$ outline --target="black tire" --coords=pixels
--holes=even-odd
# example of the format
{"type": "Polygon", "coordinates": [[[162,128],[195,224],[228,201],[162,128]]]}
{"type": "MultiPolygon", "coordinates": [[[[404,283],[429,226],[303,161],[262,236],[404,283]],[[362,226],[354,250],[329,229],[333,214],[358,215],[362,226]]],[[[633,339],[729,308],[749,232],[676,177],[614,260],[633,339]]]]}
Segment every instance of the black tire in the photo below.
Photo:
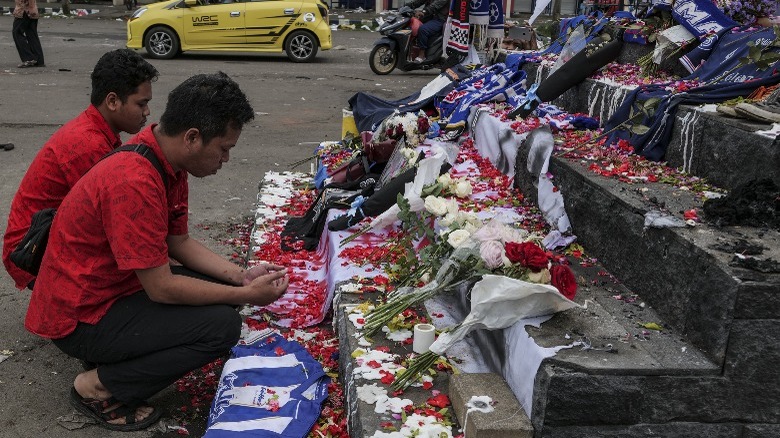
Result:
{"type": "Polygon", "coordinates": [[[369,56],[369,64],[372,71],[378,75],[386,75],[392,72],[396,66],[398,57],[396,51],[392,49],[389,44],[379,44],[373,48],[369,56]]]}
{"type": "Polygon", "coordinates": [[[156,26],[149,30],[146,35],[144,44],[148,55],[152,58],[157,59],[172,59],[180,53],[180,45],[178,36],[172,29],[162,26],[156,26]]]}
{"type": "Polygon", "coordinates": [[[309,62],[316,56],[318,49],[318,41],[314,35],[309,32],[302,30],[297,30],[290,33],[284,43],[284,49],[289,59],[294,62],[298,63],[309,62]]]}

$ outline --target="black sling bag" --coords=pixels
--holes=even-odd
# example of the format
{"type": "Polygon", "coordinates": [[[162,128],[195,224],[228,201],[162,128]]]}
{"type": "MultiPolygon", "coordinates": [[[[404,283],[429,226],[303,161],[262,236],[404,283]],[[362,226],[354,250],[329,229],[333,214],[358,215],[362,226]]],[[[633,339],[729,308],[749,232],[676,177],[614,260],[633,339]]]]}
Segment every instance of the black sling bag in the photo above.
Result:
{"type": "MultiPolygon", "coordinates": [[[[21,269],[34,275],[38,274],[41,263],[48,241],[51,225],[56,214],[56,208],[46,208],[33,214],[30,227],[21,241],[10,255],[11,261],[21,269]]],[[[144,144],[123,145],[106,154],[100,161],[116,153],[126,151],[133,151],[147,158],[160,174],[164,184],[167,188],[167,177],[161,164],[152,150],[144,144]]]]}

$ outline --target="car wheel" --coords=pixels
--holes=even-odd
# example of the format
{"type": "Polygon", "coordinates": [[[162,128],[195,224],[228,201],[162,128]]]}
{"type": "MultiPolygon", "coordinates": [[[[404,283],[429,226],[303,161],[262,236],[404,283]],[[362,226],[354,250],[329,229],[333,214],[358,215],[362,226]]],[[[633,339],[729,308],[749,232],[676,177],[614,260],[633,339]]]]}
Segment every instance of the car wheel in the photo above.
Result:
{"type": "Polygon", "coordinates": [[[392,49],[390,45],[386,44],[379,44],[373,48],[369,56],[369,62],[371,70],[376,74],[381,75],[387,75],[395,69],[397,62],[397,56],[396,51],[392,49]]]}
{"type": "Polygon", "coordinates": [[[298,30],[291,33],[287,38],[284,45],[284,49],[289,59],[294,62],[309,62],[316,56],[318,49],[318,43],[316,38],[309,32],[301,30],[298,30]]]}
{"type": "Polygon", "coordinates": [[[146,36],[145,48],[150,57],[157,59],[170,59],[178,55],[180,50],[179,39],[176,33],[172,29],[165,27],[160,26],[150,29],[146,36]]]}

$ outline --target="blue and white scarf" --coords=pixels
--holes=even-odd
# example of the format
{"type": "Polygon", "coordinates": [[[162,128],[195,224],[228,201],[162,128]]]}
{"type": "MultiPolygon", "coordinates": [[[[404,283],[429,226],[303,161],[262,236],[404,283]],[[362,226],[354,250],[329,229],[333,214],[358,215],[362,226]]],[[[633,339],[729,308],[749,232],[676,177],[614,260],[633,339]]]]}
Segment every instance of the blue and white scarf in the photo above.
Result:
{"type": "MultiPolygon", "coordinates": [[[[780,82],[780,60],[765,70],[758,70],[754,64],[741,65],[740,59],[746,57],[749,49],[748,43],[765,46],[775,39],[773,28],[763,28],[757,31],[735,32],[727,30],[722,31],[715,46],[706,60],[695,72],[684,79],[701,81],[704,85],[673,95],[665,88],[667,84],[654,84],[639,87],[629,94],[623,103],[605,125],[604,131],[612,130],[629,119],[633,106],[635,114],[644,101],[656,97],[662,99],[656,112],[639,123],[650,128],[648,132],[642,135],[634,135],[626,130],[618,130],[610,136],[610,142],[619,138],[629,139],[636,152],[654,161],[663,161],[673,128],[673,123],[679,105],[722,102],[738,96],[747,96],[760,86],[770,86],[780,82]]],[[[780,48],[770,48],[771,51],[778,52],[780,48]]]]}
{"type": "Polygon", "coordinates": [[[320,415],[321,406],[327,397],[327,384],[331,379],[325,375],[321,365],[298,342],[288,341],[277,333],[249,345],[240,345],[233,348],[231,358],[225,363],[216,394],[211,407],[205,438],[275,437],[280,438],[305,438],[320,415]]]}
{"type": "Polygon", "coordinates": [[[652,8],[670,10],[675,20],[682,25],[695,36],[702,37],[707,34],[718,33],[726,29],[730,29],[740,25],[734,21],[723,13],[711,0],[657,0],[652,8]]]}
{"type": "Polygon", "coordinates": [[[467,55],[469,43],[473,44],[475,48],[479,51],[496,49],[504,36],[504,18],[503,3],[499,0],[451,0],[450,15],[447,21],[447,55],[467,55]],[[477,38],[471,38],[474,34],[477,38]]]}

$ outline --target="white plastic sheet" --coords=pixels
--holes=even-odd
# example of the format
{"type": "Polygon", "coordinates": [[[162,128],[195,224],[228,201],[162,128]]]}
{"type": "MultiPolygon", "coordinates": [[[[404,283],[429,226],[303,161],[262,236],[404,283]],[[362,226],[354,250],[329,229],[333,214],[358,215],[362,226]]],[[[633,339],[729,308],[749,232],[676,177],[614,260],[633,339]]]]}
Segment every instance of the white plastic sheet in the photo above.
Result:
{"type": "Polygon", "coordinates": [[[471,293],[471,311],[460,325],[454,330],[442,333],[432,345],[429,350],[441,356],[451,345],[464,338],[472,329],[483,328],[493,330],[506,328],[523,319],[553,314],[557,312],[581,306],[565,297],[553,286],[544,284],[532,283],[503,276],[491,275],[486,275],[473,286],[471,293]]]}

